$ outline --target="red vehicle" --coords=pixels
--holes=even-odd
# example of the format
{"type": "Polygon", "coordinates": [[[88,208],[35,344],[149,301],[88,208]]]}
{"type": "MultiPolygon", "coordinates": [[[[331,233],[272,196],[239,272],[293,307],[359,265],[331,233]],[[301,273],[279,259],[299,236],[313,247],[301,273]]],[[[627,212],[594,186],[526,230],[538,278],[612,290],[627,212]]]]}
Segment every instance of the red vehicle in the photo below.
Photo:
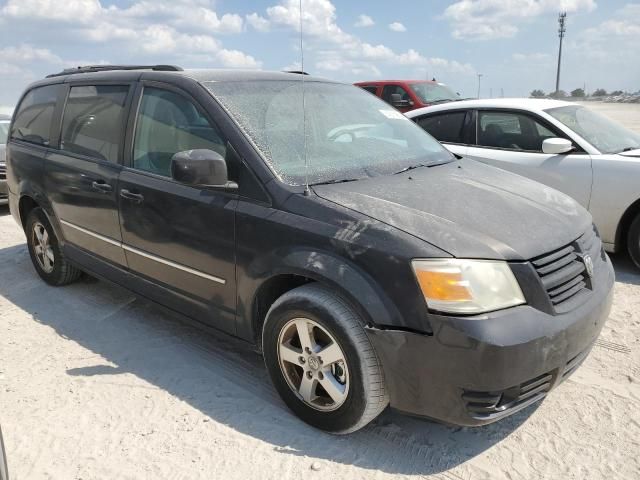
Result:
{"type": "Polygon", "coordinates": [[[444,84],[435,81],[421,80],[383,80],[381,81],[372,81],[358,82],[354,84],[372,93],[381,98],[402,112],[406,112],[411,110],[440,103],[459,100],[460,96],[444,84]]]}

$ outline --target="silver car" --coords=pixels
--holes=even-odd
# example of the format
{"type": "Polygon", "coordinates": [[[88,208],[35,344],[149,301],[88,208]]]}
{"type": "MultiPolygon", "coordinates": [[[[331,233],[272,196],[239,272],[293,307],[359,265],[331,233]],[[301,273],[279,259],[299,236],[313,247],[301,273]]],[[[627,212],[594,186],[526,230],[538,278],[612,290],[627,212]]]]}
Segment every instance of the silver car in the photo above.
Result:
{"type": "Polygon", "coordinates": [[[10,117],[5,115],[0,114],[0,205],[8,203],[8,195],[6,181],[5,146],[8,134],[9,125],[10,121],[10,117]]]}
{"type": "Polygon", "coordinates": [[[612,252],[627,249],[636,265],[640,266],[640,135],[587,108],[573,103],[546,99],[489,99],[462,101],[418,109],[405,114],[456,154],[477,160],[531,178],[570,195],[590,211],[599,230],[606,250],[612,252]]]}

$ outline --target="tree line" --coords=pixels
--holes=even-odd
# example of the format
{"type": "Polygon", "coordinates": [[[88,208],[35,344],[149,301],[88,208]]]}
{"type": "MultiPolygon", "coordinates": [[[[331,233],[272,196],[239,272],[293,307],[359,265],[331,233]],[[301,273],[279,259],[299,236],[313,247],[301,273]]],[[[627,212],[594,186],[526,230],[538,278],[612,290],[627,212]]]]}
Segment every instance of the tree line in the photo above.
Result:
{"type": "MultiPolygon", "coordinates": [[[[538,89],[533,90],[530,94],[530,97],[537,98],[549,97],[556,98],[565,98],[568,96],[578,98],[587,96],[583,88],[577,88],[572,90],[569,95],[563,90],[554,91],[547,94],[542,90],[538,89]]],[[[609,93],[604,89],[598,88],[590,95],[595,97],[606,96],[617,96],[625,93],[621,90],[616,90],[609,93]]]]}

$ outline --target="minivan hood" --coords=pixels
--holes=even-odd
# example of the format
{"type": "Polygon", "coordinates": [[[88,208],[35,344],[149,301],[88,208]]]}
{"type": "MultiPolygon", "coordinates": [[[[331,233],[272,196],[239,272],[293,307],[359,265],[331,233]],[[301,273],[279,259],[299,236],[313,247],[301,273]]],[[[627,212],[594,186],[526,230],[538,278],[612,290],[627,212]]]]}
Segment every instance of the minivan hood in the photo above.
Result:
{"type": "Polygon", "coordinates": [[[571,198],[551,188],[517,175],[470,160],[462,160],[436,166],[419,168],[397,175],[384,176],[346,183],[314,186],[314,190],[320,197],[359,212],[417,237],[457,257],[514,260],[530,259],[568,244],[584,233],[591,224],[590,214],[571,198]]]}

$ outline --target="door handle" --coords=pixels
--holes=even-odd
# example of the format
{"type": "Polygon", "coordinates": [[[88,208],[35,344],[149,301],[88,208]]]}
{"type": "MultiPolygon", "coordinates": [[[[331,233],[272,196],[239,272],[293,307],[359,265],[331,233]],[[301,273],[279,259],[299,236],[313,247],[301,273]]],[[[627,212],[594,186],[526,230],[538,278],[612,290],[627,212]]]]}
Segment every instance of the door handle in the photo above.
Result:
{"type": "Polygon", "coordinates": [[[97,180],[99,181],[93,181],[91,185],[93,189],[99,191],[103,193],[107,193],[111,192],[113,188],[112,187],[111,185],[101,180],[97,180]]]}
{"type": "Polygon", "coordinates": [[[120,192],[120,196],[135,203],[142,203],[144,199],[144,197],[142,194],[130,192],[129,190],[125,189],[121,189],[120,192]]]}

